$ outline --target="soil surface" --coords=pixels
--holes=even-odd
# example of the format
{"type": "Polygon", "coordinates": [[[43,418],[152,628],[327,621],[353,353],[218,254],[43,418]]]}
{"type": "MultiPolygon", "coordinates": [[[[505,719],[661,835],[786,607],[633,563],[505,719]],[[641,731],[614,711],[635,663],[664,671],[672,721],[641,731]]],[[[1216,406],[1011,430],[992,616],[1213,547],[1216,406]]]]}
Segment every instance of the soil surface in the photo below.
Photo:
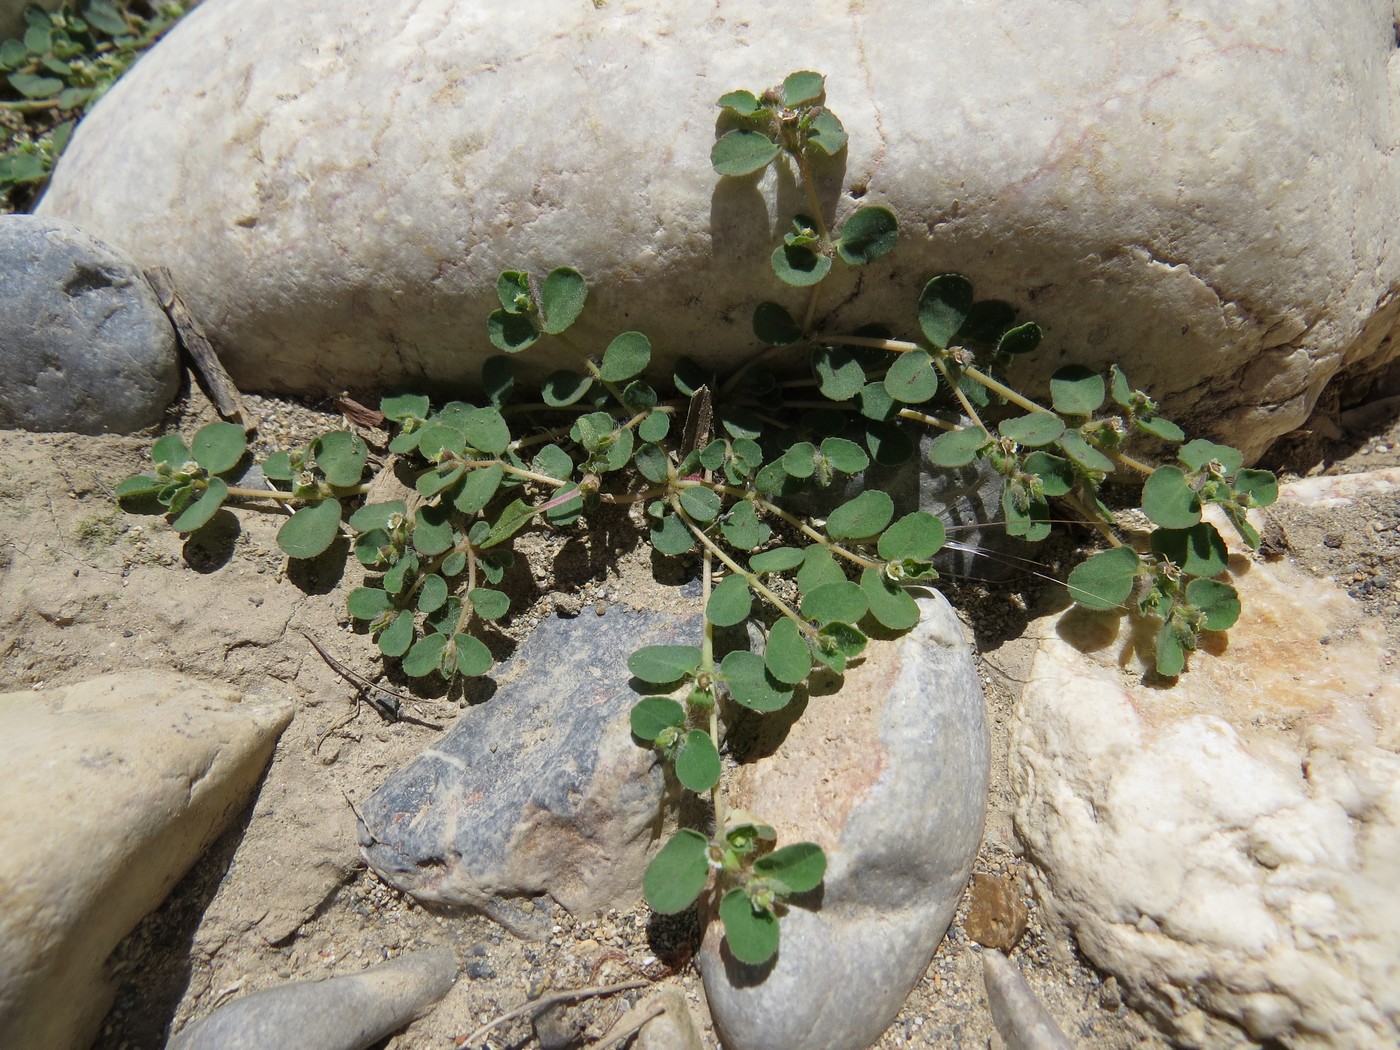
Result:
{"type": "MultiPolygon", "coordinates": [[[[381,1046],[442,1047],[543,992],[639,980],[675,983],[704,1024],[703,990],[690,958],[698,931],[690,919],[658,920],[645,907],[588,918],[546,908],[550,936],[539,943],[519,940],[485,917],[432,912],[377,880],[359,861],[352,807],[438,736],[431,728],[381,721],[310,648],[307,633],[359,673],[405,692],[407,683],[383,672],[372,643],[347,627],[344,597],[360,580],[358,563],[330,557],[291,567],[274,544],[282,511],[226,510],[195,537],[184,541],[157,516],[124,514],[110,497],[116,482],[145,468],[152,435],[97,438],[0,432],[0,690],[75,683],[110,671],[152,667],[234,685],[252,696],[291,697],[298,713],[282,737],[252,809],[196,864],[163,905],[123,941],[110,961],[121,990],[96,1045],[104,1050],[162,1047],[167,1034],[239,995],[293,981],[348,973],[415,948],[443,944],[455,949],[464,975],[436,1010],[381,1046]]],[[[527,552],[506,577],[516,612],[487,643],[503,658],[539,619],[558,609],[582,616],[604,615],[611,604],[657,595],[650,555],[618,521],[583,524],[552,540],[525,536],[527,552]]],[[[1007,773],[1007,727],[1032,651],[1021,635],[1034,610],[1060,602],[1055,589],[1029,570],[1008,586],[966,584],[947,588],[978,647],[994,737],[990,812],[976,871],[1019,878],[1022,862],[1010,823],[1014,801],[1007,773]]],[[[1280,510],[1275,538],[1286,555],[1346,588],[1386,624],[1393,651],[1397,643],[1400,501],[1370,496],[1338,510],[1280,510]]],[[[1123,1001],[1115,982],[1083,963],[1066,931],[1046,928],[1021,880],[1030,926],[1012,956],[1072,1042],[1095,1049],[1166,1046],[1154,1027],[1123,1001]]],[[[879,1047],[985,1047],[995,1038],[982,985],[980,947],[966,934],[966,900],[930,966],[879,1047]]],[[[1270,466],[1297,474],[1352,473],[1400,465],[1400,424],[1392,407],[1351,432],[1332,419],[1294,436],[1270,466]]],[[[263,452],[343,424],[333,407],[249,398],[263,452]]],[[[600,1037],[644,990],[588,1000],[555,1019],[555,1031],[576,1027],[579,1046],[600,1037]]],[[[423,694],[410,713],[445,725],[482,695],[478,686],[423,694]]],[[[196,389],[172,409],[166,426],[187,433],[217,417],[196,389]]],[[[494,1029],[486,1046],[534,1045],[527,1020],[494,1029]]],[[[1044,573],[1062,576],[1073,555],[1072,542],[1044,549],[1044,573]]]]}

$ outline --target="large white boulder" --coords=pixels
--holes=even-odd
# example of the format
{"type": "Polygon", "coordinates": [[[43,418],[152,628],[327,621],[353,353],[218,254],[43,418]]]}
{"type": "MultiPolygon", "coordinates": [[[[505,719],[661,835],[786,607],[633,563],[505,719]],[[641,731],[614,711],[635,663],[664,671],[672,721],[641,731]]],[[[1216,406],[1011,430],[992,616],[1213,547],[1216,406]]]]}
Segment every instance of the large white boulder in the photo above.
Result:
{"type": "Polygon", "coordinates": [[[247,703],[237,692],[170,675],[131,673],[103,677],[68,687],[0,694],[0,766],[5,772],[0,784],[0,1045],[31,1050],[65,1050],[91,1044],[113,993],[102,967],[119,940],[164,899],[188,868],[249,802],[280,733],[293,715],[289,702],[247,703]]]}
{"type": "Polygon", "coordinates": [[[398,384],[469,384],[491,349],[483,332],[498,270],[576,265],[593,282],[582,342],[597,349],[624,327],[647,331],[663,359],[689,353],[723,366],[752,354],[751,309],[764,298],[804,301],[775,282],[767,258],[802,198],[787,178],[718,180],[708,165],[720,93],[742,87],[760,91],[798,68],[828,73],[829,103],[851,132],[850,148],[820,172],[825,209],[842,217],[859,204],[887,204],[901,220],[903,243],[857,286],[847,270],[822,295],[832,329],[880,319],[912,333],[916,292],[935,272],[966,272],[983,296],[1009,300],[1046,328],[1041,374],[1071,359],[1098,366],[1117,360],[1180,420],[1210,424],[1252,455],[1303,420],[1325,383],[1342,367],[1376,365],[1400,346],[1386,340],[1400,312],[1399,64],[1393,0],[1285,0],[1265,6],[1194,0],[1169,5],[1051,0],[1038,4],[812,2],[791,18],[731,0],[559,4],[556,0],[304,0],[206,0],[122,81],[79,128],[39,212],[72,219],[147,264],[164,263],[244,386],[295,391],[398,384]]]}

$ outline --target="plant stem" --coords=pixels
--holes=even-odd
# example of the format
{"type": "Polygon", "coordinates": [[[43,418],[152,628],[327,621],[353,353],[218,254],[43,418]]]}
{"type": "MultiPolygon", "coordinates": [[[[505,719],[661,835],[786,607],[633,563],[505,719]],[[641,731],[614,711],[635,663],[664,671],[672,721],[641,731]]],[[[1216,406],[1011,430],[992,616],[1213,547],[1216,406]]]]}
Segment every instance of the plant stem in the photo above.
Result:
{"type": "MultiPolygon", "coordinates": [[[[711,682],[715,682],[716,674],[714,662],[713,624],[708,615],[703,615],[701,669],[711,682]]],[[[711,787],[711,798],[717,832],[722,833],[727,814],[721,778],[711,787]]],[[[703,569],[702,606],[707,608],[712,591],[713,577],[713,558],[711,550],[707,548],[702,559],[703,569]]],[[[718,710],[718,699],[712,687],[708,715],[708,728],[711,739],[718,748],[719,741],[718,710]]]]}
{"type": "Polygon", "coordinates": [[[934,355],[932,359],[940,374],[952,390],[964,412],[989,440],[993,440],[992,435],[961,388],[959,384],[953,380],[945,363],[940,357],[934,355]]]}

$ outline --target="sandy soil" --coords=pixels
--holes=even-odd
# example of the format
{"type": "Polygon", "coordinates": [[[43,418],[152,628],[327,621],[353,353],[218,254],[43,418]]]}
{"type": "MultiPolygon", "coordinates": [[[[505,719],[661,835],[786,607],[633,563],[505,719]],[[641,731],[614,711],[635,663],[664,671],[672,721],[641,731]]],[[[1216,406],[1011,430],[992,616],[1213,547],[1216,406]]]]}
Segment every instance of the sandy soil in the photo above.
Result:
{"type": "MultiPolygon", "coordinates": [[[[252,695],[291,697],[297,706],[252,808],[118,948],[111,962],[121,990],[96,1046],[105,1049],[160,1047],[168,1033],[240,994],[291,981],[347,973],[413,948],[444,943],[456,950],[464,975],[437,1010],[382,1046],[439,1048],[542,991],[640,979],[672,981],[684,990],[697,1018],[705,1018],[700,980],[689,960],[696,932],[687,920],[659,921],[644,909],[577,919],[553,908],[546,942],[520,942],[485,918],[433,913],[384,885],[358,861],[351,806],[432,741],[435,731],[407,724],[386,725],[367,708],[355,713],[352,692],[312,651],[300,632],[311,633],[349,665],[373,679],[381,674],[372,646],[344,626],[344,593],[358,582],[358,565],[327,558],[291,569],[274,544],[278,512],[225,512],[197,538],[184,542],[157,517],[124,515],[109,498],[115,482],[143,468],[150,437],[96,438],[4,432],[0,445],[0,690],[72,683],[114,670],[149,666],[232,684],[252,695]]],[[[1011,826],[1012,798],[1006,768],[1007,725],[1031,652],[1021,633],[1037,603],[1055,601],[1051,590],[1030,574],[1003,588],[972,584],[949,589],[979,647],[993,732],[991,807],[977,870],[1017,876],[1022,865],[1011,826]]],[[[627,529],[608,528],[611,545],[584,530],[533,546],[531,567],[520,561],[506,579],[521,612],[490,642],[502,658],[539,618],[560,606],[592,615],[646,587],[652,575],[647,551],[621,540],[627,529]]],[[[1331,512],[1280,512],[1278,538],[1303,565],[1348,587],[1397,636],[1396,554],[1400,547],[1400,507],[1378,498],[1331,512]]],[[[1068,1035],[1082,1046],[1105,1049],[1167,1045],[1122,999],[1115,982],[1086,967],[1064,932],[1041,926],[1034,899],[1022,891],[1030,926],[1013,956],[1068,1035]]],[[[982,987],[980,953],[965,931],[966,901],[931,965],[879,1047],[985,1047],[994,1038],[982,987]]],[[[1391,410],[1355,433],[1326,420],[1283,447],[1290,461],[1271,464],[1300,473],[1347,473],[1400,465],[1400,424],[1391,410]]],[[[305,441],[341,419],[315,406],[251,398],[263,441],[305,441]]],[[[641,992],[589,1001],[558,1020],[579,1026],[582,1043],[601,1035],[641,992]]],[[[459,690],[424,696],[415,715],[447,724],[476,695],[459,690]]],[[[168,424],[188,433],[215,416],[196,390],[172,410],[168,424]]],[[[494,1032],[492,1047],[529,1043],[529,1025],[518,1022],[494,1032]]],[[[1064,546],[1045,551],[1050,573],[1069,550],[1064,546]]]]}

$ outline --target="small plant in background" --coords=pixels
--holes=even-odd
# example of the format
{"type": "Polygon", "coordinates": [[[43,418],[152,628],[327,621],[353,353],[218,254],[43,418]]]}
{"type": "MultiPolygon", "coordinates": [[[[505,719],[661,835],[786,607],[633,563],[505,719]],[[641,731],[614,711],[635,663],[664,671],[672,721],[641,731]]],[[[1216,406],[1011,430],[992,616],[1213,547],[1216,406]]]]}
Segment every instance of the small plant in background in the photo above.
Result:
{"type": "Polygon", "coordinates": [[[502,353],[484,363],[480,400],[436,406],[416,393],[385,398],[380,409],[397,431],[387,448],[414,479],[411,498],[363,504],[369,451],[356,435],[339,430],[261,464],[276,492],[231,488],[223,478],[245,457],[243,432],[227,423],[202,428],[189,447],[171,435],[152,448],[155,471],[121,483],[122,500],[157,499],[182,533],[202,527],[229,498],[273,498],[297,509],[277,538],[290,557],[319,557],[344,533],[369,576],[348,597],[348,613],[411,678],[483,675],[492,667],[481,629],[511,612],[502,583],[517,535],[531,526],[568,527],[603,504],[633,506],[660,557],[699,557],[703,621],[696,644],[648,646],[631,655],[627,670],[651,690],[631,711],[634,737],[663,756],[682,787],[710,798],[714,816],[709,829],[684,828],[664,845],[645,874],[644,893],[655,911],[677,913],[709,893],[736,959],[757,964],[773,958],[786,902],[819,886],[827,861],[814,843],[781,844],[761,816],[728,808],[722,782],[720,714],[731,705],[766,714],[786,707],[818,672],[838,678],[863,656],[870,629],[894,634],[915,626],[920,610],[910,590],[937,580],[932,560],[945,541],[943,522],[921,509],[899,514],[889,493],[873,487],[836,498],[836,481],[912,458],[918,446],[909,428],[937,429],[927,451],[934,466],[953,470],[981,460],[1003,480],[1006,530],[1033,543],[1050,535],[1052,500],[1098,531],[1110,547],[1077,566],[1067,581],[1074,599],[1089,609],[1118,609],[1156,621],[1156,670],[1167,677],[1181,672],[1202,631],[1226,630],[1240,614],[1238,596],[1224,580],[1225,543],[1201,510],[1216,503],[1251,548],[1260,541],[1244,515],[1277,497],[1273,475],[1244,468],[1237,450],[1187,437],[1115,366],[1106,378],[1076,365],[1055,372],[1044,405],[1014,390],[1002,378],[1009,362],[1038,348],[1042,331],[1001,300],[977,300],[967,277],[944,273],[928,281],[911,310],[912,339],[874,328],[848,334],[820,332],[815,311],[821,282],[835,264],[862,266],[887,254],[898,240],[895,216],[884,207],[861,207],[833,231],[821,213],[811,169],[846,145],[845,130],[826,106],[823,77],[801,71],[770,91],[727,93],[712,165],[724,177],[747,177],[774,163],[789,164],[810,205],[771,256],[776,276],[806,294],[801,323],[779,302],[759,303],[752,324],[762,349],[724,378],[683,357],[661,384],[646,335],[623,331],[604,346],[580,346],[569,333],[587,304],[588,284],[574,268],[501,273],[486,335],[502,353]],[[1142,477],[1141,507],[1155,527],[1142,553],[1125,542],[1103,494],[1106,481],[1121,475],[1142,477]],[[575,360],[525,391],[512,356],[551,339],[575,360]],[[1174,462],[1154,467],[1128,453],[1134,440],[1174,450],[1174,462]]]}
{"type": "Polygon", "coordinates": [[[27,206],[48,175],[77,123],[115,81],[186,12],[190,4],[183,2],[147,3],[136,0],[90,0],[81,4],[69,1],[51,13],[32,5],[24,11],[26,27],[21,37],[0,42],[0,199],[10,211],[27,206]]]}

